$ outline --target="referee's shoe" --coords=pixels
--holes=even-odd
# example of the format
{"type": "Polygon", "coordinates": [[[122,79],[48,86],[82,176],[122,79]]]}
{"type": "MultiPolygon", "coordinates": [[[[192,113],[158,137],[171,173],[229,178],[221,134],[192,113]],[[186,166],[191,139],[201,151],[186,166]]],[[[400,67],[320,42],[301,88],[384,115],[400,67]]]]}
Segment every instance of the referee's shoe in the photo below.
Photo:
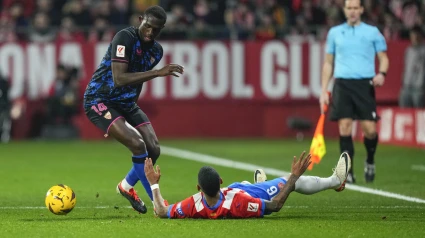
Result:
{"type": "Polygon", "coordinates": [[[375,164],[370,164],[365,161],[365,165],[364,170],[365,181],[368,183],[373,182],[375,177],[375,164]]]}

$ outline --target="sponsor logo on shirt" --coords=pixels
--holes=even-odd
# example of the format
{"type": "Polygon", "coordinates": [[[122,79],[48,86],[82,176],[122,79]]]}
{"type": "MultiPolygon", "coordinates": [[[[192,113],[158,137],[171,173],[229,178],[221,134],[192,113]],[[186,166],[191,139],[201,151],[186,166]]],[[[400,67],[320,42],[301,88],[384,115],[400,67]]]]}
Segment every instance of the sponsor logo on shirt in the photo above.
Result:
{"type": "Polygon", "coordinates": [[[184,212],[183,212],[181,207],[181,203],[178,203],[177,206],[177,210],[176,208],[177,213],[181,216],[185,216],[184,212]]]}
{"type": "Polygon", "coordinates": [[[252,202],[248,203],[247,211],[252,212],[256,212],[258,211],[259,205],[258,203],[250,203],[252,202]]]}

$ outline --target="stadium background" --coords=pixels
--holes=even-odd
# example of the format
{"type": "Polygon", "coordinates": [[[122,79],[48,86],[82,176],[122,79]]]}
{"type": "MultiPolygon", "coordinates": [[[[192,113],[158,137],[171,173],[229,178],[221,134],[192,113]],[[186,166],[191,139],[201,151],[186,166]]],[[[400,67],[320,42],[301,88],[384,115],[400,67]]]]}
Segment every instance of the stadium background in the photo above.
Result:
{"type": "MultiPolygon", "coordinates": [[[[12,139],[48,137],[43,131],[57,131],[56,136],[61,136],[61,131],[48,126],[57,122],[48,123],[48,99],[53,96],[58,78],[58,65],[77,70],[72,79],[78,90],[72,100],[76,113],[72,113],[68,123],[76,127],[82,139],[98,139],[104,136],[84,116],[80,106],[84,89],[102,57],[114,33],[128,25],[138,25],[138,14],[151,4],[161,4],[169,14],[167,25],[159,39],[164,48],[164,58],[157,67],[170,62],[177,62],[187,67],[183,78],[159,78],[145,84],[139,103],[151,119],[159,137],[234,137],[303,138],[312,134],[319,113],[318,100],[325,38],[328,28],[345,20],[341,8],[343,1],[334,0],[280,1],[271,0],[245,1],[156,1],[131,0],[65,1],[33,0],[23,1],[2,0],[0,20],[0,72],[11,83],[9,94],[13,114],[12,139]]],[[[408,45],[408,29],[417,24],[423,26],[425,3],[412,1],[365,1],[364,21],[379,26],[387,40],[391,65],[385,86],[376,90],[382,118],[379,129],[381,142],[418,146],[425,146],[425,116],[423,112],[410,109],[399,109],[397,105],[403,71],[404,51],[408,45]]],[[[328,122],[325,128],[327,137],[337,137],[337,126],[328,122]]],[[[360,133],[355,129],[355,135],[361,139],[360,133]]]]}

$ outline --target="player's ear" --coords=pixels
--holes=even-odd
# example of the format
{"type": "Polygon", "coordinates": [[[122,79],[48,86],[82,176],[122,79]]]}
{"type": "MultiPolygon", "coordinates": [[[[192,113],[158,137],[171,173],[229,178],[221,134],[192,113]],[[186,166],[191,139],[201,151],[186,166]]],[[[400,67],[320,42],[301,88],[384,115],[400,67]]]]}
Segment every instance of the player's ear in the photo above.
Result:
{"type": "Polygon", "coordinates": [[[201,189],[201,188],[198,184],[197,186],[197,190],[200,191],[201,189]]]}
{"type": "Polygon", "coordinates": [[[221,177],[220,178],[220,184],[223,184],[223,181],[221,177]]]}
{"type": "Polygon", "coordinates": [[[139,21],[141,24],[143,20],[143,16],[141,14],[139,17],[139,21]]]}

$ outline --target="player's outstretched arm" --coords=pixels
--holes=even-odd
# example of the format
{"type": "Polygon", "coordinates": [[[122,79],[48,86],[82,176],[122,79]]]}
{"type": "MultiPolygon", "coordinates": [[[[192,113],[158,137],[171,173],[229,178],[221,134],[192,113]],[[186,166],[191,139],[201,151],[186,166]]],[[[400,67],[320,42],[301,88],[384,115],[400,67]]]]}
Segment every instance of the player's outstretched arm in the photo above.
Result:
{"type": "Polygon", "coordinates": [[[278,212],[283,206],[289,196],[289,194],[295,190],[295,184],[298,179],[306,170],[312,161],[310,161],[311,155],[309,154],[304,158],[305,154],[305,150],[300,157],[298,161],[295,155],[293,161],[291,170],[291,174],[287,182],[284,186],[280,188],[280,192],[270,201],[266,201],[265,204],[266,205],[265,210],[266,213],[274,212],[278,212]]]}
{"type": "Polygon", "coordinates": [[[118,62],[112,62],[112,72],[114,84],[115,87],[120,87],[124,86],[140,84],[148,81],[154,78],[158,77],[162,77],[170,75],[177,77],[180,76],[176,73],[182,74],[184,71],[184,67],[180,65],[176,64],[170,64],[158,70],[153,70],[142,72],[127,72],[128,67],[128,63],[118,62]]]}
{"type": "Polygon", "coordinates": [[[169,206],[165,206],[163,197],[162,196],[160,192],[159,185],[160,175],[161,177],[160,169],[158,165],[156,166],[156,170],[155,172],[153,165],[152,160],[153,159],[150,158],[146,159],[144,168],[146,177],[149,182],[151,186],[153,195],[155,210],[156,214],[161,218],[167,218],[167,213],[169,206]]]}

